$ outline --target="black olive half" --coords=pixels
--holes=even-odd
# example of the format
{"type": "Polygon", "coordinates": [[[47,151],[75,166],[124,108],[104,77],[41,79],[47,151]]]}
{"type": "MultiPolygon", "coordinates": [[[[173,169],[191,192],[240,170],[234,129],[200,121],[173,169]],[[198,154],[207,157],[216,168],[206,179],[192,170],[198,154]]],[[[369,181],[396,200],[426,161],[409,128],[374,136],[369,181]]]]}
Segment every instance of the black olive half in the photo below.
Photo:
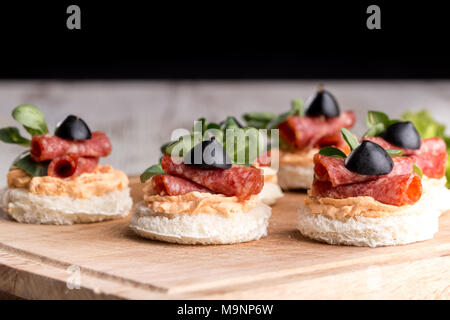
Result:
{"type": "Polygon", "coordinates": [[[70,115],[56,127],[55,135],[61,138],[72,140],[77,140],[75,141],[91,139],[92,135],[90,130],[88,126],[82,119],[74,115],[70,115]]]}
{"type": "Polygon", "coordinates": [[[329,92],[323,89],[323,85],[320,85],[316,93],[308,98],[305,104],[305,115],[311,117],[324,116],[328,118],[337,117],[340,115],[340,111],[338,103],[334,96],[329,92]]]}
{"type": "Polygon", "coordinates": [[[394,165],[392,159],[386,151],[382,147],[377,144],[370,141],[363,141],[359,146],[352,151],[345,161],[345,166],[348,170],[359,174],[366,175],[382,175],[389,174],[393,169],[394,165]]]}
{"type": "Polygon", "coordinates": [[[198,144],[188,152],[184,158],[184,163],[188,165],[194,166],[201,169],[229,169],[232,165],[231,161],[222,145],[212,137],[211,140],[204,141],[198,144]]]}
{"type": "Polygon", "coordinates": [[[414,125],[409,121],[405,122],[398,122],[388,127],[382,135],[384,139],[394,145],[402,148],[411,149],[419,149],[421,145],[421,139],[419,134],[414,125]]]}

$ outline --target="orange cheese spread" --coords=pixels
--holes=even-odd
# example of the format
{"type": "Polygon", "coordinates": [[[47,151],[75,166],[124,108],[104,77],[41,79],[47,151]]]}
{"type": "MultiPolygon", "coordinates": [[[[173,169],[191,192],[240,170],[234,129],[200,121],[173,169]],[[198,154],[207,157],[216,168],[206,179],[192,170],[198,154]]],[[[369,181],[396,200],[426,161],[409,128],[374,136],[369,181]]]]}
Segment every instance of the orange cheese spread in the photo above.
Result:
{"type": "Polygon", "coordinates": [[[49,176],[37,177],[32,177],[20,169],[16,168],[11,169],[7,176],[8,184],[8,188],[24,188],[29,190],[29,192],[40,195],[61,196],[67,196],[77,198],[89,198],[93,196],[102,196],[110,192],[117,190],[122,190],[127,188],[129,183],[128,178],[123,171],[113,169],[110,165],[99,165],[92,173],[85,173],[76,177],[63,179],[49,176]]]}
{"type": "Polygon", "coordinates": [[[259,201],[258,195],[254,195],[249,200],[241,201],[236,197],[230,197],[220,194],[214,194],[194,191],[186,194],[175,196],[164,196],[156,195],[152,189],[151,179],[147,181],[143,190],[144,194],[144,200],[148,208],[154,212],[159,213],[172,215],[181,214],[196,214],[200,213],[211,214],[220,214],[231,215],[234,213],[244,213],[249,211],[258,205],[259,201]]]}

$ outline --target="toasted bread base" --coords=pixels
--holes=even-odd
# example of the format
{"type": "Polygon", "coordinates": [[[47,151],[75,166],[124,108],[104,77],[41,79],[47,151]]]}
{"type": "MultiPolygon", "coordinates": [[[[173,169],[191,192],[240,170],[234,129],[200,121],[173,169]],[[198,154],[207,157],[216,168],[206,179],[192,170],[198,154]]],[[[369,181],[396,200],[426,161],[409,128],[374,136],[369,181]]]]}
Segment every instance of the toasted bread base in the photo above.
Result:
{"type": "Polygon", "coordinates": [[[299,209],[298,222],[297,229],[305,236],[312,239],[334,245],[345,245],[374,247],[383,246],[401,245],[426,240],[433,238],[438,229],[438,219],[440,213],[436,210],[424,211],[421,213],[413,213],[409,214],[376,218],[360,216],[338,219],[333,218],[319,213],[312,213],[308,206],[304,206],[299,209]]]}
{"type": "Polygon", "coordinates": [[[173,243],[194,245],[195,244],[207,245],[214,244],[229,244],[245,242],[259,239],[267,234],[267,228],[272,208],[262,203],[246,213],[234,213],[229,216],[221,214],[181,214],[173,215],[159,214],[154,212],[147,207],[144,202],[138,202],[133,209],[133,215],[130,222],[130,228],[139,235],[145,238],[173,243]]]}
{"type": "Polygon", "coordinates": [[[132,200],[130,196],[130,189],[118,190],[110,192],[102,196],[96,196],[86,199],[67,197],[40,195],[34,194],[25,189],[6,188],[0,191],[0,209],[11,218],[21,223],[40,224],[65,225],[80,223],[90,223],[122,218],[127,216],[130,212],[132,207],[132,200]]]}

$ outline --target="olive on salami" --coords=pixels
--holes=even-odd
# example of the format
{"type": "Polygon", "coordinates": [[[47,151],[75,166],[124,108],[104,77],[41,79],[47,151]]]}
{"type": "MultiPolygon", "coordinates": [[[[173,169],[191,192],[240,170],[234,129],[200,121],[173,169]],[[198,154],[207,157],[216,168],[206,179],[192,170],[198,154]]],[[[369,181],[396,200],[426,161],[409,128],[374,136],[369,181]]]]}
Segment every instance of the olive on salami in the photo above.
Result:
{"type": "Polygon", "coordinates": [[[410,175],[413,171],[414,160],[408,157],[396,157],[392,158],[394,165],[392,170],[389,174],[380,176],[376,175],[364,175],[353,172],[347,169],[345,165],[345,160],[346,159],[326,156],[318,153],[314,156],[314,170],[317,181],[327,182],[327,181],[331,182],[332,186],[337,186],[361,182],[365,182],[378,179],[380,177],[392,177],[400,175],[410,175]]]}
{"type": "Polygon", "coordinates": [[[69,115],[66,119],[59,124],[58,125],[55,131],[55,136],[66,139],[76,141],[87,140],[92,138],[92,134],[88,126],[84,121],[84,120],[79,117],[73,115],[69,115]]]}
{"type": "Polygon", "coordinates": [[[387,141],[399,147],[410,149],[419,149],[421,144],[420,136],[418,132],[413,123],[409,121],[403,122],[398,122],[391,125],[382,133],[383,138],[387,141]]]}
{"type": "Polygon", "coordinates": [[[323,85],[320,85],[316,93],[308,98],[305,104],[305,108],[306,110],[305,114],[310,117],[324,116],[328,118],[337,117],[340,115],[340,111],[338,103],[335,97],[328,91],[323,88],[323,85]]]}

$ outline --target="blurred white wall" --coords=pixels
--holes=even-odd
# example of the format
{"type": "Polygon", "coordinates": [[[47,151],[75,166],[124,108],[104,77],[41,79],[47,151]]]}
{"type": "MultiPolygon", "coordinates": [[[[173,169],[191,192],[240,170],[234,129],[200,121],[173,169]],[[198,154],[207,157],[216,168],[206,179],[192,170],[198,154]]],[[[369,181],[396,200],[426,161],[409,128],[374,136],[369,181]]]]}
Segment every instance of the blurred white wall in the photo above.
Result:
{"type": "MultiPolygon", "coordinates": [[[[16,105],[24,103],[34,104],[44,111],[50,130],[53,130],[57,122],[63,119],[69,114],[76,114],[83,118],[93,130],[106,131],[113,143],[113,154],[108,158],[102,160],[132,175],[140,174],[146,167],[157,162],[160,155],[159,146],[168,140],[173,129],[178,128],[190,128],[194,119],[205,117],[213,121],[218,121],[229,115],[239,116],[246,111],[267,111],[280,112],[287,111],[290,106],[290,99],[299,97],[305,99],[314,92],[319,81],[204,81],[200,82],[180,81],[115,81],[107,82],[1,81],[0,86],[0,127],[19,125],[11,118],[10,113],[16,105]]],[[[351,109],[356,111],[358,119],[354,132],[361,135],[365,128],[364,119],[367,111],[373,109],[385,111],[393,117],[399,116],[403,111],[427,108],[442,122],[450,126],[450,82],[446,81],[323,81],[325,87],[337,97],[342,109],[351,109]]],[[[0,176],[7,171],[11,163],[23,148],[0,143],[0,176]]],[[[5,185],[6,179],[0,177],[0,185],[5,185]]]]}

